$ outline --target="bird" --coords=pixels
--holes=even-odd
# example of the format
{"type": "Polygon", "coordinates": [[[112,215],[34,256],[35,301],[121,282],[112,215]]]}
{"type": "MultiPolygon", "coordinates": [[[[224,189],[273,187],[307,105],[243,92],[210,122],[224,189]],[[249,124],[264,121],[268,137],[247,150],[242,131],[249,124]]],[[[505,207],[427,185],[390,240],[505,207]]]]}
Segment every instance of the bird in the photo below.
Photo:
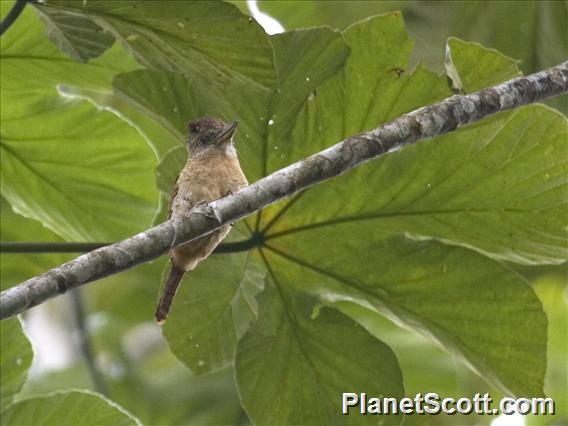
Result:
{"type": "MultiPolygon", "coordinates": [[[[223,120],[213,117],[203,117],[188,123],[189,136],[187,141],[188,159],[177,179],[171,193],[168,219],[176,219],[186,216],[193,207],[213,201],[236,192],[249,184],[241,168],[233,141],[233,136],[239,123],[226,124],[223,120]]],[[[180,283],[185,273],[194,269],[199,263],[207,258],[230,231],[232,225],[225,225],[212,233],[180,245],[170,251],[170,270],[162,290],[155,314],[155,319],[158,324],[164,324],[180,283]]]]}

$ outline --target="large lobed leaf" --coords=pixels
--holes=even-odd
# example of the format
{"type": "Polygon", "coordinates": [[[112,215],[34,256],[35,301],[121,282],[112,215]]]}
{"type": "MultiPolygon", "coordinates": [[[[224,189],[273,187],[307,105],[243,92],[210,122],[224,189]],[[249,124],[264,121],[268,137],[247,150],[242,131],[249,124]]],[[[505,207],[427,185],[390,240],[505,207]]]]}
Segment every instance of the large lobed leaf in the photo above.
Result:
{"type": "MultiPolygon", "coordinates": [[[[509,113],[505,113],[431,141],[409,147],[355,170],[348,175],[307,192],[286,206],[285,214],[280,217],[281,204],[263,211],[264,231],[275,236],[314,227],[331,226],[339,222],[377,219],[383,228],[411,234],[416,238],[435,238],[449,243],[473,248],[491,257],[530,264],[563,262],[567,259],[565,218],[568,165],[563,142],[568,131],[565,117],[539,106],[533,106],[509,113]],[[343,194],[348,203],[329,203],[339,193],[343,194]],[[374,190],[364,191],[371,184],[374,190]]],[[[391,66],[405,67],[404,54],[397,60],[378,69],[367,54],[368,45],[376,41],[373,50],[380,51],[381,33],[370,39],[364,38],[364,34],[372,34],[372,28],[387,25],[392,16],[366,20],[350,28],[345,35],[352,51],[344,73],[325,84],[305,107],[295,126],[284,162],[294,161],[306,155],[304,141],[310,137],[319,146],[369,128],[448,94],[440,78],[419,68],[410,76],[403,75],[399,80],[389,72],[391,66]],[[392,81],[387,90],[368,91],[368,87],[381,87],[384,79],[392,81]],[[376,82],[356,86],[366,76],[375,76],[376,82]],[[359,105],[373,105],[355,115],[359,105]],[[333,110],[338,105],[345,105],[345,109],[333,110]]],[[[389,33],[405,32],[399,23],[398,29],[382,30],[389,33]]],[[[471,51],[482,58],[485,54],[474,46],[471,51]]]]}
{"type": "MultiPolygon", "coordinates": [[[[546,359],[546,320],[541,305],[531,288],[520,278],[497,263],[470,251],[423,240],[435,239],[476,250],[487,256],[526,263],[557,263],[566,259],[564,218],[566,161],[561,154],[567,120],[544,107],[534,107],[502,115],[447,136],[402,150],[298,196],[287,203],[264,210],[260,229],[267,234],[267,261],[282,286],[311,292],[330,304],[340,301],[352,301],[387,316],[404,327],[425,334],[461,358],[484,378],[507,393],[527,395],[542,394],[546,359]],[[519,365],[526,372],[519,378],[519,365]],[[409,237],[392,237],[392,232],[409,237]]],[[[411,74],[406,73],[409,49],[390,53],[384,34],[404,47],[404,30],[397,14],[365,20],[343,33],[351,51],[344,71],[318,88],[304,106],[288,141],[282,140],[282,163],[288,163],[336,140],[368,128],[449,94],[443,79],[419,67],[411,74]],[[370,49],[393,57],[385,63],[367,54],[370,49]]],[[[469,45],[468,57],[478,55],[480,66],[487,51],[469,45]]],[[[495,75],[480,74],[495,83],[495,75]]],[[[514,77],[518,71],[507,63],[514,77]]],[[[511,77],[502,73],[498,79],[511,77]]]]}
{"type": "Polygon", "coordinates": [[[80,62],[86,62],[91,59],[99,56],[114,44],[114,37],[109,33],[92,21],[84,17],[68,15],[57,11],[53,11],[43,14],[39,8],[40,16],[45,23],[47,28],[47,37],[62,51],[66,53],[74,59],[80,62]]]}
{"type": "Polygon", "coordinates": [[[19,214],[38,220],[65,239],[75,241],[120,239],[147,227],[151,223],[157,204],[157,196],[154,186],[153,170],[155,161],[151,151],[134,128],[110,113],[98,110],[88,103],[63,98],[57,94],[57,85],[66,84],[107,92],[112,76],[118,69],[127,70],[133,67],[127,60],[118,60],[120,52],[111,51],[93,65],[80,65],[60,54],[43,36],[40,24],[29,7],[2,40],[1,66],[2,138],[0,143],[2,179],[1,192],[19,214]]]}
{"type": "MultiPolygon", "coordinates": [[[[276,52],[275,63],[278,79],[276,88],[272,90],[261,89],[252,85],[240,85],[227,82],[222,85],[215,85],[208,76],[185,76],[165,71],[155,72],[141,71],[119,75],[114,82],[116,93],[143,113],[154,118],[182,140],[186,133],[185,124],[189,119],[205,115],[219,116],[228,121],[238,120],[240,124],[236,137],[241,163],[250,182],[254,181],[266,174],[268,157],[278,150],[276,139],[283,138],[290,132],[289,128],[303,103],[314,89],[339,69],[349,52],[340,35],[327,29],[313,29],[272,37],[276,52]]],[[[175,154],[184,157],[183,150],[175,154]]]]}
{"type": "MultiPolygon", "coordinates": [[[[391,1],[371,0],[340,0],[324,2],[316,0],[303,0],[300,8],[293,0],[258,0],[258,8],[280,22],[286,30],[324,25],[334,28],[343,29],[369,16],[397,11],[403,12],[409,33],[417,41],[417,48],[413,56],[413,62],[425,61],[431,68],[441,70],[445,51],[440,47],[448,37],[457,37],[489,46],[518,59],[523,72],[529,74],[557,64],[568,58],[568,46],[564,24],[568,19],[568,9],[565,2],[559,1],[520,0],[498,1],[470,0],[466,2],[443,0],[428,3],[416,0],[391,1]]],[[[568,96],[550,99],[546,103],[568,114],[568,96]]]]}
{"type": "Polygon", "coordinates": [[[410,34],[418,41],[418,59],[426,59],[430,65],[441,68],[444,52],[439,46],[450,36],[455,36],[493,47],[506,54],[518,58],[523,63],[523,70],[527,73],[551,66],[564,60],[568,52],[565,37],[565,29],[563,24],[568,18],[568,10],[563,2],[528,0],[518,0],[503,2],[488,2],[481,0],[475,0],[464,2],[445,0],[426,5],[420,1],[340,0],[332,2],[322,2],[315,0],[304,0],[299,8],[294,1],[278,0],[259,0],[258,5],[259,9],[275,18],[288,30],[305,27],[325,25],[342,29],[366,17],[400,10],[403,14],[410,34]]]}
{"type": "MultiPolygon", "coordinates": [[[[314,305],[317,300],[290,291],[273,275],[261,297],[258,319],[238,343],[236,357],[236,376],[244,408],[256,423],[277,425],[298,424],[376,424],[376,419],[371,416],[341,415],[342,392],[364,392],[369,395],[399,398],[403,397],[402,378],[395,355],[389,347],[369,334],[365,329],[336,310],[314,305]]],[[[399,424],[403,419],[394,416],[382,418],[382,424],[399,424]]]]}
{"type": "Polygon", "coordinates": [[[546,364],[546,320],[541,304],[528,284],[517,275],[507,270],[497,263],[469,251],[445,246],[433,241],[418,242],[400,237],[387,237],[373,222],[338,224],[328,229],[318,228],[308,234],[279,239],[268,243],[268,259],[282,283],[310,292],[329,304],[346,301],[352,301],[383,315],[400,325],[429,337],[463,360],[483,377],[506,392],[525,395],[538,395],[543,393],[543,380],[546,364]],[[519,364],[528,367],[521,377],[518,373],[519,364]],[[326,241],[335,241],[324,252],[321,248],[326,241]],[[350,235],[349,242],[341,236],[350,235]]]}
{"type": "Polygon", "coordinates": [[[252,19],[241,13],[233,5],[216,1],[193,1],[190,8],[182,2],[170,1],[115,1],[93,0],[86,2],[80,0],[72,1],[50,0],[39,7],[49,16],[65,13],[71,16],[79,15],[90,19],[111,33],[130,50],[138,61],[147,68],[176,72],[193,76],[206,75],[212,81],[221,82],[230,81],[241,84],[251,84],[271,88],[276,84],[272,60],[272,50],[259,25],[252,19]]]}
{"type": "MultiPolygon", "coordinates": [[[[236,342],[247,328],[249,323],[257,317],[257,305],[255,295],[262,289],[266,273],[252,252],[238,252],[229,254],[214,255],[198,268],[185,276],[168,320],[164,326],[163,332],[173,353],[196,374],[202,374],[216,370],[232,362],[236,342]]],[[[240,224],[231,232],[229,240],[244,240],[249,232],[240,224]]],[[[169,262],[165,270],[170,268],[169,262]]]]}

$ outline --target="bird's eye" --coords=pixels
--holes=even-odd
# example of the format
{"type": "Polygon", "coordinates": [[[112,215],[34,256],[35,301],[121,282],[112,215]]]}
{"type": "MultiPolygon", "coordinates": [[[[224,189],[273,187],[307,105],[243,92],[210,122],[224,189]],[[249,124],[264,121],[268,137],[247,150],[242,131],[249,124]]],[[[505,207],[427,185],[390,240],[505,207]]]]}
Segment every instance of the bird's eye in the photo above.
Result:
{"type": "Polygon", "coordinates": [[[191,133],[196,133],[198,130],[198,125],[196,123],[192,122],[188,124],[188,128],[191,133]]]}

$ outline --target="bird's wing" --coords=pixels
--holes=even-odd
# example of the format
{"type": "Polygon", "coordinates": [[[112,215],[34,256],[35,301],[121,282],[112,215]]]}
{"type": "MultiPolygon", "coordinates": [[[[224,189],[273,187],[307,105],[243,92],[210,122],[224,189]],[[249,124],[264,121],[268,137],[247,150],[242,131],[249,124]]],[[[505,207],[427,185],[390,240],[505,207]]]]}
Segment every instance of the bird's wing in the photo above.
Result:
{"type": "Polygon", "coordinates": [[[170,200],[168,215],[168,219],[176,218],[187,214],[190,209],[194,207],[195,203],[195,194],[192,193],[190,185],[187,178],[182,172],[176,181],[176,183],[172,189],[170,200]]]}
{"type": "Polygon", "coordinates": [[[177,182],[179,178],[179,175],[177,179],[176,177],[176,182],[173,187],[170,195],[170,199],[168,213],[168,220],[170,220],[172,215],[172,211],[176,196],[177,196],[178,192],[179,186],[177,182]]]}

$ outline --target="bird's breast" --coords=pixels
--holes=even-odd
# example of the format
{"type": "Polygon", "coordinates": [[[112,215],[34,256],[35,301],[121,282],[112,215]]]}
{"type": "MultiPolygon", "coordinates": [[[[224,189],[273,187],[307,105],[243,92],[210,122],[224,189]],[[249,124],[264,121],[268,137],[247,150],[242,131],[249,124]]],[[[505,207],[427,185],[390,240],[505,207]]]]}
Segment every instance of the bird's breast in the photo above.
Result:
{"type": "Polygon", "coordinates": [[[241,189],[247,185],[247,181],[240,167],[237,156],[229,155],[223,152],[215,155],[201,155],[194,158],[190,159],[180,174],[177,181],[178,191],[172,203],[172,218],[181,214],[186,214],[188,210],[197,204],[204,202],[209,202],[218,199],[235,192],[241,189]]]}

